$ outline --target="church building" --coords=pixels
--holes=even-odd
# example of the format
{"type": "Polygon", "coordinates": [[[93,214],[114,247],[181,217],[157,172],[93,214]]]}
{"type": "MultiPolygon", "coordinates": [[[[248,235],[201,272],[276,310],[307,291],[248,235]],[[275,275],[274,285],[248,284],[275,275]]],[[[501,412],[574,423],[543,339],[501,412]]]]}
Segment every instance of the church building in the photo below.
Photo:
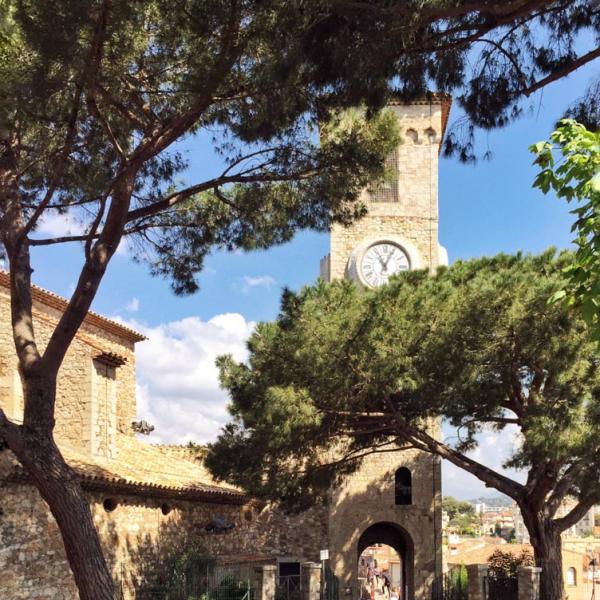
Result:
{"type": "MultiPolygon", "coordinates": [[[[154,445],[140,438],[135,389],[135,345],[145,340],[141,334],[100,315],[89,312],[59,371],[55,436],[64,457],[75,470],[88,497],[106,556],[123,599],[142,597],[140,589],[152,578],[149,569],[187,541],[199,545],[210,555],[230,562],[274,565],[281,578],[299,572],[300,563],[317,562],[327,554],[328,565],[338,581],[337,597],[357,600],[361,593],[359,562],[362,552],[378,543],[392,547],[398,557],[396,577],[402,600],[427,600],[433,597],[442,574],[441,535],[441,467],[434,457],[413,449],[369,455],[356,472],[330,491],[328,503],[291,516],[272,506],[260,503],[230,485],[215,482],[202,464],[202,449],[197,447],[154,445]]],[[[399,119],[402,142],[388,160],[390,175],[385,184],[363,193],[370,213],[351,227],[332,227],[330,255],[321,261],[321,277],[327,280],[348,277],[367,287],[384,284],[391,275],[405,269],[433,269],[448,260],[438,241],[438,156],[450,106],[450,98],[434,95],[411,104],[393,103],[390,107],[399,119]]],[[[5,600],[69,600],[78,597],[55,521],[24,471],[9,450],[0,450],[0,597],[5,600]]],[[[22,393],[10,325],[10,296],[8,274],[0,271],[0,407],[17,423],[23,418],[22,393]]],[[[33,311],[36,333],[43,348],[67,303],[62,297],[33,286],[33,311]]]]}

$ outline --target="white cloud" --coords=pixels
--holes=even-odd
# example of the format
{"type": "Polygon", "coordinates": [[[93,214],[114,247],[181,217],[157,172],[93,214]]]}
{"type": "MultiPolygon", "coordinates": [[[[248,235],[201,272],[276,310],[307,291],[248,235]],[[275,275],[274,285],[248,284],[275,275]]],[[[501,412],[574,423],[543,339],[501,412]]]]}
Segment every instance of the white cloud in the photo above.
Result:
{"type": "Polygon", "coordinates": [[[264,287],[270,289],[276,282],[274,278],[268,275],[264,275],[260,276],[244,276],[243,279],[244,284],[243,287],[244,291],[248,292],[250,289],[258,287],[264,287]]]}
{"type": "Polygon", "coordinates": [[[125,306],[125,310],[129,312],[136,312],[138,311],[140,306],[140,302],[138,298],[137,297],[133,297],[125,306]]]}
{"type": "Polygon", "coordinates": [[[72,235],[80,235],[84,233],[84,224],[69,213],[63,214],[53,211],[49,211],[44,214],[40,220],[36,232],[44,235],[44,237],[60,237],[72,235]]]}
{"type": "MultiPolygon", "coordinates": [[[[480,463],[521,483],[524,479],[524,473],[510,469],[506,469],[502,466],[507,459],[521,443],[519,430],[515,425],[509,425],[502,432],[492,431],[485,431],[478,437],[479,446],[467,455],[480,463]]],[[[442,463],[442,478],[443,494],[453,496],[462,499],[472,499],[482,496],[495,496],[500,493],[493,488],[486,488],[485,484],[473,475],[455,466],[447,460],[442,463]]],[[[452,442],[448,435],[449,431],[445,427],[446,441],[452,442]]]]}
{"type": "Polygon", "coordinates": [[[253,330],[255,323],[246,321],[241,314],[230,313],[218,315],[207,321],[191,317],[150,328],[129,321],[128,324],[143,332],[149,339],[136,346],[138,417],[152,423],[156,428],[149,440],[156,443],[183,443],[187,441],[205,442],[215,440],[221,426],[230,419],[227,409],[228,399],[226,392],[219,387],[217,369],[215,365],[216,357],[223,354],[232,354],[236,360],[244,360],[248,357],[245,342],[253,330]]]}
{"type": "MultiPolygon", "coordinates": [[[[37,237],[46,238],[61,237],[75,235],[84,235],[89,224],[84,222],[76,217],[71,213],[60,214],[54,211],[47,211],[40,219],[36,231],[37,237]]],[[[131,252],[131,245],[127,238],[122,238],[117,248],[116,254],[122,256],[128,256],[131,252]]]]}

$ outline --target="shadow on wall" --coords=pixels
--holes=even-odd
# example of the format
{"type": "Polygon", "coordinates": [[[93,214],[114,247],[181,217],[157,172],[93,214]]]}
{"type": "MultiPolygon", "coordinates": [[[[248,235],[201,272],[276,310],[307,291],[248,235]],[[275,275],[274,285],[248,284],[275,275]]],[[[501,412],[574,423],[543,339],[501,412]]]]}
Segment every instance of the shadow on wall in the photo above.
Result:
{"type": "Polygon", "coordinates": [[[406,449],[367,456],[358,470],[339,481],[333,491],[329,514],[331,566],[340,579],[341,595],[357,597],[360,592],[358,565],[360,554],[368,545],[385,544],[395,549],[401,559],[402,600],[438,597],[442,579],[441,548],[441,511],[440,464],[432,456],[413,449],[406,449]]]}
{"type": "MultiPolygon", "coordinates": [[[[234,577],[224,583],[218,573],[214,553],[205,542],[207,536],[227,538],[231,537],[230,522],[222,518],[220,524],[225,526],[222,530],[216,529],[212,521],[187,523],[179,510],[171,510],[169,505],[154,506],[156,512],[161,512],[162,523],[139,524],[133,517],[129,523],[126,513],[135,514],[137,508],[148,514],[148,502],[136,504],[130,498],[126,505],[114,498],[105,500],[102,505],[107,515],[96,519],[103,543],[105,556],[112,570],[117,589],[117,599],[122,600],[156,600],[160,599],[181,600],[201,597],[210,589],[217,587],[221,584],[236,588],[234,577]],[[117,518],[119,509],[123,513],[117,518]]],[[[236,600],[236,594],[233,588],[226,594],[221,593],[220,597],[236,600]]],[[[232,541],[223,539],[227,545],[236,546],[232,541]]]]}

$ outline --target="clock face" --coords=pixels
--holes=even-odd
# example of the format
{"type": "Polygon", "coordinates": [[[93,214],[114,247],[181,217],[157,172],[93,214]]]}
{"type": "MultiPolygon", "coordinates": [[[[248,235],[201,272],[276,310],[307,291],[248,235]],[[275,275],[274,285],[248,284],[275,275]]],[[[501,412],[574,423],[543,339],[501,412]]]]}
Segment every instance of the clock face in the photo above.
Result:
{"type": "Polygon", "coordinates": [[[360,268],[365,282],[373,288],[388,282],[389,277],[410,268],[409,259],[405,252],[397,245],[389,242],[380,242],[372,245],[367,249],[362,258],[360,268]]]}

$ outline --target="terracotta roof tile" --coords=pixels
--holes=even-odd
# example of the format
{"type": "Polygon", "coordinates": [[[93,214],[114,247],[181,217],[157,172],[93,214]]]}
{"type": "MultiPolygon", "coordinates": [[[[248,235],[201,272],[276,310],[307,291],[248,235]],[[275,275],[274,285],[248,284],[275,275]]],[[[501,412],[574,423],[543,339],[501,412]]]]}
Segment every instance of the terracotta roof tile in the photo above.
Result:
{"type": "Polygon", "coordinates": [[[497,544],[487,543],[483,541],[473,540],[473,542],[467,541],[463,541],[458,547],[458,552],[455,554],[450,554],[447,561],[449,565],[472,564],[487,564],[491,555],[497,550],[515,555],[520,555],[523,551],[527,551],[533,555],[533,550],[531,545],[527,544],[497,544]]]}
{"type": "MultiPolygon", "coordinates": [[[[84,322],[125,338],[132,342],[139,342],[147,339],[144,335],[114,320],[110,319],[92,311],[89,311],[84,322]]],[[[64,311],[68,303],[66,299],[56,294],[36,285],[32,284],[31,288],[33,299],[62,312],[64,311]]],[[[6,271],[0,269],[0,285],[10,289],[10,274],[6,271]]]]}
{"type": "MultiPolygon", "coordinates": [[[[199,499],[217,502],[243,503],[248,500],[247,496],[237,488],[225,483],[217,483],[201,463],[171,455],[162,451],[160,447],[153,446],[130,436],[119,434],[117,438],[117,459],[111,459],[92,457],[66,444],[59,444],[64,457],[82,478],[82,486],[95,490],[116,489],[121,492],[152,497],[175,497],[192,500],[199,499]]],[[[0,472],[0,477],[4,476],[10,479],[21,479],[25,475],[21,467],[14,463],[10,473],[0,472]]]]}

